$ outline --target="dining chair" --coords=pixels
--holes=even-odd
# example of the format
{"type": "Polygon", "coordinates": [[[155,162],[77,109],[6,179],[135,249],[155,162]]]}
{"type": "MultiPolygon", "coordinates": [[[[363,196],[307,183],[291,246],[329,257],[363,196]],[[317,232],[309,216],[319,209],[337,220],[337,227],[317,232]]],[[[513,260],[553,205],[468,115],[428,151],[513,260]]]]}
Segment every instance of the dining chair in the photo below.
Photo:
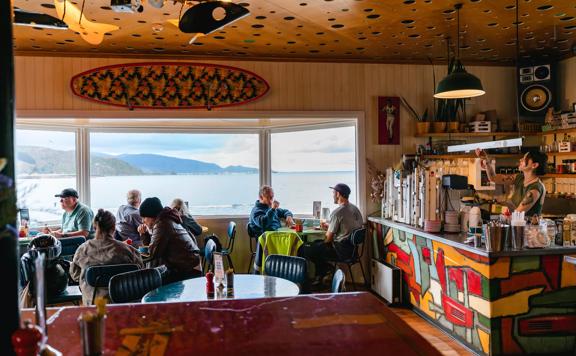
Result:
{"type": "Polygon", "coordinates": [[[365,274],[362,263],[363,248],[365,239],[366,232],[366,228],[362,227],[353,231],[350,236],[350,242],[353,246],[352,253],[348,256],[342,256],[336,248],[337,258],[329,261],[333,263],[335,269],[339,263],[347,265],[352,280],[352,284],[355,289],[355,284],[354,277],[352,271],[352,265],[359,264],[361,269],[362,275],[365,283],[367,283],[365,274]]]}
{"type": "Polygon", "coordinates": [[[204,256],[203,267],[203,271],[207,272],[209,270],[213,267],[213,253],[216,252],[216,244],[213,240],[209,240],[208,239],[204,248],[204,256]]]}
{"type": "Polygon", "coordinates": [[[233,251],[236,234],[236,224],[234,221],[230,221],[228,225],[227,231],[228,239],[228,245],[224,248],[221,251],[222,255],[226,256],[230,269],[231,267],[234,271],[234,266],[231,257],[231,255],[233,251]]]}
{"type": "Polygon", "coordinates": [[[139,301],[147,293],[161,286],[162,282],[161,274],[159,270],[155,268],[151,268],[118,274],[112,277],[109,282],[109,294],[110,298],[113,303],[125,303],[139,301]]]}
{"type": "Polygon", "coordinates": [[[345,291],[345,276],[342,270],[338,268],[334,274],[332,282],[331,292],[334,293],[339,293],[345,291]]]}
{"type": "Polygon", "coordinates": [[[91,266],[87,268],[84,276],[86,283],[90,286],[94,288],[94,291],[91,300],[91,304],[94,304],[94,300],[97,293],[98,288],[108,288],[109,282],[112,277],[118,274],[128,272],[135,271],[139,269],[136,264],[116,264],[114,265],[105,265],[91,266]]]}
{"type": "Polygon", "coordinates": [[[60,256],[66,260],[71,261],[75,253],[79,246],[86,242],[85,238],[81,236],[77,236],[73,237],[61,238],[59,240],[61,244],[61,248],[62,248],[60,256]]]}
{"type": "Polygon", "coordinates": [[[250,269],[252,268],[256,253],[256,248],[254,245],[254,243],[257,247],[258,243],[258,236],[254,230],[254,229],[252,225],[253,224],[247,223],[246,228],[249,239],[250,254],[251,254],[249,263],[248,268],[246,273],[250,273],[250,269]]]}
{"type": "Polygon", "coordinates": [[[286,279],[291,281],[299,285],[303,291],[307,291],[307,264],[306,259],[294,256],[276,255],[268,255],[265,261],[264,271],[266,275],[286,279]]]}

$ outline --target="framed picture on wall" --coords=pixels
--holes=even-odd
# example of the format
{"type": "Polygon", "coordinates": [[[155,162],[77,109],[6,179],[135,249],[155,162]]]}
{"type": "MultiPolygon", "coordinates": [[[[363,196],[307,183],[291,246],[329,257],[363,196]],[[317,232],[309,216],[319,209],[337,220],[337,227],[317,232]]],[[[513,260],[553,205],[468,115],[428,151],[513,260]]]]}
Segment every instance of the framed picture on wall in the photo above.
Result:
{"type": "Polygon", "coordinates": [[[400,97],[378,97],[378,144],[385,145],[400,145],[400,97]]]}

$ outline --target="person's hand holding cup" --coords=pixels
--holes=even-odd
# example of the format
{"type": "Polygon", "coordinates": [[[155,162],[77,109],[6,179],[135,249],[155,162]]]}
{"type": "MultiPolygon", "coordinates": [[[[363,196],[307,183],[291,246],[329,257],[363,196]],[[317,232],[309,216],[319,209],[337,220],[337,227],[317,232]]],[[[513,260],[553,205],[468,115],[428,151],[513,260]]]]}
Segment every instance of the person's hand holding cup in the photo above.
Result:
{"type": "Polygon", "coordinates": [[[288,216],[287,218],[286,216],[286,225],[289,227],[291,227],[295,225],[295,224],[294,220],[292,216],[288,216]]]}
{"type": "Polygon", "coordinates": [[[278,201],[274,200],[272,203],[272,208],[275,209],[279,208],[280,204],[278,201]]]}
{"type": "Polygon", "coordinates": [[[147,231],[147,226],[144,224],[140,224],[137,228],[138,233],[141,235],[145,234],[148,230],[147,231]]]}

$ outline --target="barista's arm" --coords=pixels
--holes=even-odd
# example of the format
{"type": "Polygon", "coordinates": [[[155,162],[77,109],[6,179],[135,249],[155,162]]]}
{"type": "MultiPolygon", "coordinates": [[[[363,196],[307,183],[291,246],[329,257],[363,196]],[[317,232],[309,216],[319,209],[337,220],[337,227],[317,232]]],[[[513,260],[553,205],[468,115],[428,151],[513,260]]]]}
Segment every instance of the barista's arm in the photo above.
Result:
{"type": "Polygon", "coordinates": [[[540,193],[538,190],[534,189],[529,191],[524,195],[524,196],[521,202],[517,208],[516,207],[515,211],[520,212],[525,212],[531,209],[534,205],[540,198],[540,193]]]}
{"type": "Polygon", "coordinates": [[[476,149],[476,153],[477,157],[481,158],[481,164],[482,168],[486,170],[487,176],[490,182],[501,185],[505,185],[508,186],[513,184],[515,180],[515,175],[501,174],[496,174],[491,164],[486,163],[491,161],[486,152],[480,149],[476,149]]]}

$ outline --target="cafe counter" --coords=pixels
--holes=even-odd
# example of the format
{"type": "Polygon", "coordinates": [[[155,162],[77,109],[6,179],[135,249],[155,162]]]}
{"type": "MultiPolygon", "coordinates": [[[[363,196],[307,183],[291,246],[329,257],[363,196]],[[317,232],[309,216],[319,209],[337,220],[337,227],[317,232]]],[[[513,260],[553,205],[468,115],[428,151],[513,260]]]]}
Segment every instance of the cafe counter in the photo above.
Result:
{"type": "Polygon", "coordinates": [[[369,217],[369,226],[373,249],[373,258],[399,268],[402,272],[404,301],[409,302],[417,312],[477,352],[490,355],[529,353],[556,354],[573,352],[576,347],[576,247],[553,247],[541,249],[510,250],[491,252],[464,243],[467,234],[443,234],[429,233],[411,226],[376,217],[369,217]]]}

